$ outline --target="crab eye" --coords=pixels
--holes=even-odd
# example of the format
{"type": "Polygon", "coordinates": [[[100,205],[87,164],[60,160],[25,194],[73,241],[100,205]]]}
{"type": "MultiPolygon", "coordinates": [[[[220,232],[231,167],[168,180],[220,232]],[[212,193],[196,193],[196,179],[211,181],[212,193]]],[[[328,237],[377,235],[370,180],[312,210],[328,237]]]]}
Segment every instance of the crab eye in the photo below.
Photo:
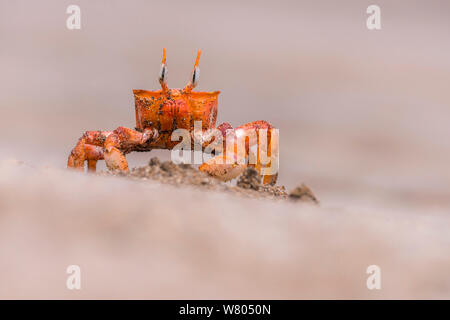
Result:
{"type": "Polygon", "coordinates": [[[159,81],[161,82],[165,82],[167,76],[168,70],[166,65],[164,64],[162,64],[159,74],[159,81]]]}
{"type": "Polygon", "coordinates": [[[192,79],[192,83],[194,87],[197,85],[200,75],[200,71],[199,67],[195,67],[194,71],[193,72],[192,79]]]}
{"type": "Polygon", "coordinates": [[[198,82],[200,74],[200,70],[198,66],[199,60],[201,54],[201,50],[199,50],[197,54],[197,56],[193,71],[191,80],[189,82],[186,86],[185,89],[186,92],[191,92],[193,88],[195,88],[198,82]]]}

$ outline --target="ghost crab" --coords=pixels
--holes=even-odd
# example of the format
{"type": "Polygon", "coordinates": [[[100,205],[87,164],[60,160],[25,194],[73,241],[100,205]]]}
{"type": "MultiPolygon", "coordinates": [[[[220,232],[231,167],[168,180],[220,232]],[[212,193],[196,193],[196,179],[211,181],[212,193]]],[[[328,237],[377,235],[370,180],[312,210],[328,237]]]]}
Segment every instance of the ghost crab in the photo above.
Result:
{"type": "MultiPolygon", "coordinates": [[[[129,170],[125,155],[133,151],[137,152],[150,151],[154,149],[167,149],[171,150],[180,142],[171,140],[173,132],[177,129],[185,129],[194,135],[194,122],[201,121],[201,142],[207,141],[211,138],[206,132],[211,129],[217,129],[223,138],[220,143],[228,153],[219,154],[201,165],[199,169],[223,180],[229,180],[236,177],[248,166],[254,166],[263,177],[263,184],[276,184],[277,174],[274,170],[264,171],[264,166],[260,160],[260,151],[265,147],[267,151],[265,155],[270,157],[271,161],[279,161],[273,157],[278,151],[278,140],[273,138],[273,125],[263,120],[248,123],[234,129],[229,123],[223,123],[216,127],[219,91],[209,92],[197,92],[193,91],[198,82],[200,71],[198,65],[201,51],[198,52],[191,79],[183,89],[169,89],[167,83],[166,49],[164,47],[161,70],[159,76],[161,90],[154,91],[138,90],[133,90],[135,101],[136,125],[135,129],[120,127],[112,131],[86,131],[72,150],[69,156],[67,166],[82,171],[87,160],[88,171],[95,172],[97,160],[105,160],[108,169],[125,172],[129,170]],[[236,146],[227,149],[227,144],[235,144],[239,137],[244,137],[244,154],[240,156],[236,146]],[[256,155],[256,161],[251,163],[247,160],[250,154],[256,155]],[[266,136],[263,141],[258,134],[262,130],[266,136]],[[246,162],[236,160],[242,157],[247,158],[246,162]],[[250,135],[254,131],[257,135],[250,135]]],[[[207,143],[202,143],[202,148],[206,147],[207,143]]]]}

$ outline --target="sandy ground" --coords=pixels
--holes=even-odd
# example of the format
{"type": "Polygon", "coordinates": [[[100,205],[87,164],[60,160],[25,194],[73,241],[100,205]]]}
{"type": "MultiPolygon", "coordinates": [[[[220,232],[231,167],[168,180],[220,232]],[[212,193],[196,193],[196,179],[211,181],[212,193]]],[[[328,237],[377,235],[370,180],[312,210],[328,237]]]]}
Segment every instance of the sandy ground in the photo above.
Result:
{"type": "MultiPolygon", "coordinates": [[[[382,31],[367,31],[365,10],[373,1],[285,1],[281,2],[143,1],[77,1],[82,10],[82,30],[70,31],[65,28],[66,8],[72,2],[51,0],[37,2],[0,0],[0,298],[43,298],[450,298],[450,239],[449,234],[450,192],[450,114],[449,5],[448,1],[377,1],[382,10],[382,31]],[[264,118],[280,129],[280,183],[289,189],[306,182],[321,201],[320,207],[297,203],[249,199],[226,194],[114,178],[75,174],[64,170],[68,153],[84,131],[135,125],[132,89],[156,89],[162,47],[168,49],[169,86],[182,87],[187,82],[197,49],[202,48],[200,90],[221,90],[218,122],[229,121],[234,126],[264,118]],[[82,291],[70,291],[65,287],[67,265],[78,264],[82,271],[82,291]],[[367,265],[378,264],[382,271],[382,289],[374,292],[366,289],[367,265]]],[[[130,166],[144,165],[152,155],[168,159],[168,152],[129,155],[130,166]]]]}
{"type": "Polygon", "coordinates": [[[0,195],[1,215],[0,219],[1,298],[242,298],[450,298],[450,282],[447,272],[450,268],[448,226],[450,218],[447,213],[423,215],[412,212],[406,214],[393,210],[379,211],[367,208],[317,206],[280,201],[245,199],[225,193],[206,192],[148,182],[130,181],[124,178],[91,176],[54,169],[35,169],[9,161],[1,164],[0,195]],[[373,264],[379,265],[382,272],[382,290],[372,292],[366,288],[366,268],[373,264]],[[79,265],[81,269],[81,291],[66,289],[67,265],[79,265]]]}

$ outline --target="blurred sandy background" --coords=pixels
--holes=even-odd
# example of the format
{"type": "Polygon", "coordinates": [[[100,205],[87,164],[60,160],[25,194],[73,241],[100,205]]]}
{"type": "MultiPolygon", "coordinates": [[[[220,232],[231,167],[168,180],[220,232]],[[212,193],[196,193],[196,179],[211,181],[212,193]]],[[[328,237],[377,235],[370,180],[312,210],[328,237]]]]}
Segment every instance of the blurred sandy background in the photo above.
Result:
{"type": "MultiPolygon", "coordinates": [[[[450,297],[449,217],[450,201],[450,125],[450,61],[449,56],[450,4],[446,1],[225,1],[0,1],[0,161],[0,297],[127,298],[269,298],[348,297],[352,298],[403,297],[450,297]],[[245,200],[217,194],[208,195],[151,184],[147,186],[115,179],[109,180],[64,173],[67,155],[85,130],[109,130],[121,126],[134,127],[134,105],[131,89],[157,89],[162,47],[168,47],[169,86],[182,88],[189,78],[197,49],[203,49],[199,90],[221,90],[218,122],[229,121],[233,126],[265,118],[280,129],[280,183],[291,188],[305,181],[321,200],[321,208],[245,200]],[[70,264],[80,264],[87,277],[80,293],[65,289],[65,267],[70,264]],[[378,263],[384,271],[383,290],[375,293],[365,289],[365,266],[378,263]],[[366,9],[371,3],[381,6],[382,31],[369,31],[366,27],[366,9]],[[81,30],[71,31],[66,28],[66,7],[72,3],[81,6],[81,30]],[[10,157],[25,162],[21,167],[11,163],[10,157]]],[[[143,164],[154,154],[169,159],[168,151],[128,156],[131,166],[143,164]]]]}

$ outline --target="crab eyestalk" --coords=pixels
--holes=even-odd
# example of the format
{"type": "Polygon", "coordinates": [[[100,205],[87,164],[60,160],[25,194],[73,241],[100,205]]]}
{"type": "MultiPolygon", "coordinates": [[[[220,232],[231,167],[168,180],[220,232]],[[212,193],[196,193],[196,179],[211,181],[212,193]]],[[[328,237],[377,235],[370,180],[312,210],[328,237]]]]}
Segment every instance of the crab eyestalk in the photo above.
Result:
{"type": "Polygon", "coordinates": [[[197,85],[199,78],[200,74],[200,70],[198,66],[200,57],[201,55],[201,50],[198,50],[198,52],[196,60],[192,74],[192,77],[190,81],[186,87],[184,89],[185,92],[191,92],[197,85]]]}
{"type": "Polygon", "coordinates": [[[166,48],[163,48],[163,54],[162,63],[159,75],[159,81],[161,85],[162,91],[167,92],[168,92],[168,87],[166,79],[167,79],[168,70],[166,64],[166,48]]]}

